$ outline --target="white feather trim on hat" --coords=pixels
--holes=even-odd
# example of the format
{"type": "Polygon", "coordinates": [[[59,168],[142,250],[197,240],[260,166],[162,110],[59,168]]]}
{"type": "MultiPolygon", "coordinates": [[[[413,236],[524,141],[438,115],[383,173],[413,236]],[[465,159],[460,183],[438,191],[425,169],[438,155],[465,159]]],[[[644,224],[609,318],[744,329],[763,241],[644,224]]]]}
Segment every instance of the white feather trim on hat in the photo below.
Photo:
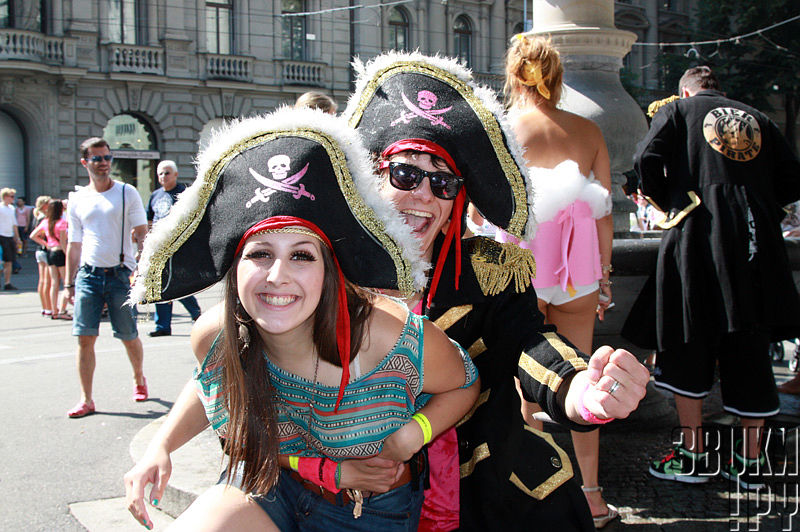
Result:
{"type": "MultiPolygon", "coordinates": [[[[206,176],[215,164],[242,139],[273,131],[300,129],[309,129],[317,131],[335,140],[345,154],[353,181],[361,197],[384,225],[386,233],[397,242],[410,266],[415,289],[422,290],[427,282],[426,272],[431,266],[423,259],[419,243],[394,207],[379,195],[379,178],[374,175],[372,161],[357,132],[350,128],[342,119],[315,109],[299,109],[283,106],[272,113],[250,118],[234,120],[214,131],[206,149],[199,153],[196,161],[197,179],[181,194],[167,216],[156,223],[146,238],[137,270],[136,280],[131,290],[130,301],[137,302],[144,300],[145,290],[143,280],[151,266],[152,257],[155,252],[174,238],[174,228],[189,218],[198,207],[206,176]]],[[[202,217],[203,211],[196,215],[202,217]]]]}

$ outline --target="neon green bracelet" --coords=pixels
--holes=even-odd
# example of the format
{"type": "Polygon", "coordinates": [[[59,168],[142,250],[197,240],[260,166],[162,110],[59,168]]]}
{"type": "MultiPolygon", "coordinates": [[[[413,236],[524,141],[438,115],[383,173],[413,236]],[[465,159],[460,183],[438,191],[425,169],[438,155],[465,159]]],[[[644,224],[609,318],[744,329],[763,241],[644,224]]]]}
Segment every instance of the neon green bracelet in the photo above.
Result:
{"type": "Polygon", "coordinates": [[[423,433],[424,440],[423,444],[426,444],[430,442],[432,438],[432,427],[429,421],[425,415],[419,412],[411,416],[419,425],[423,433]]]}
{"type": "Polygon", "coordinates": [[[289,456],[288,461],[289,459],[289,465],[292,470],[297,471],[298,471],[299,467],[299,457],[297,456],[289,456]]]}

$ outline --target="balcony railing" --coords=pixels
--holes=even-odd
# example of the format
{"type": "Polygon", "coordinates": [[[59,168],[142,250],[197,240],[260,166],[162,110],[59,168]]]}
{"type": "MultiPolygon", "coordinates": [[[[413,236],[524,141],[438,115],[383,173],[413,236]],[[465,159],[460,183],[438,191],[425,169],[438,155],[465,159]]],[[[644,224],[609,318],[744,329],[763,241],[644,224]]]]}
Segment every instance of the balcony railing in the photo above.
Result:
{"type": "Polygon", "coordinates": [[[315,63],[309,62],[284,60],[279,62],[281,65],[281,74],[282,84],[287,85],[304,85],[322,87],[325,83],[327,65],[322,63],[315,63]]]}
{"type": "Polygon", "coordinates": [[[0,60],[17,60],[43,62],[50,64],[64,64],[64,45],[63,38],[47,36],[37,32],[3,27],[0,31],[0,60]]]}
{"type": "Polygon", "coordinates": [[[474,79],[478,84],[487,86],[495,91],[500,98],[502,98],[505,79],[504,75],[487,73],[473,72],[474,79]]]}
{"type": "Polygon", "coordinates": [[[149,74],[164,75],[164,52],[161,47],[139,46],[114,43],[107,46],[108,56],[108,67],[110,72],[124,72],[142,74],[149,74]]]}
{"type": "Polygon", "coordinates": [[[247,82],[252,81],[253,59],[249,57],[213,54],[205,54],[205,79],[230,80],[247,82]]]}

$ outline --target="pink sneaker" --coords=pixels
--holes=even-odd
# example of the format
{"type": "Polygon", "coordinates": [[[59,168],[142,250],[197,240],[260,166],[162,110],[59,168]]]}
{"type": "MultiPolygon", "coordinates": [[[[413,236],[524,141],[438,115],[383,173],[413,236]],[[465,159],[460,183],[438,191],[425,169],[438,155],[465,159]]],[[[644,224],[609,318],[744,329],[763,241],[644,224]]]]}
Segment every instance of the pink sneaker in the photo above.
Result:
{"type": "Polygon", "coordinates": [[[73,418],[79,418],[95,413],[95,406],[93,400],[87,403],[85,402],[79,402],[77,405],[67,412],[68,417],[73,418]]]}
{"type": "Polygon", "coordinates": [[[148,394],[148,390],[147,386],[146,379],[144,379],[144,384],[140,385],[135,385],[133,395],[132,397],[134,401],[141,402],[147,400],[149,396],[148,394]]]}

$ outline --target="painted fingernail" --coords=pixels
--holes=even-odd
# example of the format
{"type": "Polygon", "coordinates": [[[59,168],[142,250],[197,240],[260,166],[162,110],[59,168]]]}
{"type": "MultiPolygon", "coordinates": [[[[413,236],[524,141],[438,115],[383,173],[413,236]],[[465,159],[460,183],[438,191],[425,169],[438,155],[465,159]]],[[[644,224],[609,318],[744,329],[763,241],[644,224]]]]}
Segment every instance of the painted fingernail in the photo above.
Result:
{"type": "Polygon", "coordinates": [[[159,500],[154,498],[153,500],[152,498],[152,504],[153,506],[157,506],[159,504],[159,500]]]}

